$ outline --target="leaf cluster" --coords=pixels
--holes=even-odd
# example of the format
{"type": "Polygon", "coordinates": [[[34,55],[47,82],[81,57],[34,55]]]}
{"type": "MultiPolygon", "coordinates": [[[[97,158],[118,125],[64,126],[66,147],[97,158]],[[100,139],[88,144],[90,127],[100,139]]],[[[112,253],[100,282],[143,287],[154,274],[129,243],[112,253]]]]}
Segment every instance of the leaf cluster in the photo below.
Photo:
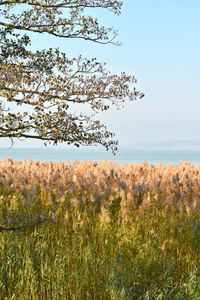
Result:
{"type": "Polygon", "coordinates": [[[135,100],[144,95],[135,89],[136,78],[121,72],[118,76],[107,71],[105,65],[98,62],[96,58],[88,59],[82,57],[70,58],[58,49],[51,49],[38,50],[34,52],[30,50],[31,40],[28,34],[20,35],[21,31],[50,34],[62,38],[79,38],[105,44],[114,42],[117,33],[113,29],[100,26],[98,20],[87,14],[87,9],[98,8],[108,9],[119,15],[122,3],[116,0],[59,1],[50,0],[36,1],[22,1],[1,0],[0,5],[1,17],[0,24],[0,137],[19,138],[33,138],[56,144],[63,141],[77,146],[84,145],[100,144],[115,152],[117,143],[113,138],[113,133],[109,132],[104,125],[93,117],[99,111],[104,111],[109,109],[111,105],[116,105],[118,109],[126,99],[135,100]],[[84,105],[90,109],[90,114],[74,113],[72,109],[75,104],[84,105]]]}

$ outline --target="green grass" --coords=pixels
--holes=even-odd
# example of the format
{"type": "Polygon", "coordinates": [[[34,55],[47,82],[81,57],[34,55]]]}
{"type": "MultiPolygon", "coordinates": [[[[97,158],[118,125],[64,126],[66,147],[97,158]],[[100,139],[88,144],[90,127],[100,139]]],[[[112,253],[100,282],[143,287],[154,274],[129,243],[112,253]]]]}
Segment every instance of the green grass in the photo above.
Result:
{"type": "Polygon", "coordinates": [[[54,194],[51,205],[47,205],[41,198],[48,197],[44,192],[37,196],[31,206],[27,207],[28,199],[30,202],[30,195],[26,197],[14,192],[1,188],[1,224],[8,227],[11,220],[16,225],[35,222],[36,218],[41,215],[52,218],[55,223],[45,223],[34,227],[13,231],[0,232],[0,299],[15,299],[19,300],[44,299],[52,300],[77,299],[169,299],[200,299],[200,223],[198,214],[188,215],[181,214],[175,211],[153,205],[143,211],[136,209],[129,213],[128,221],[124,222],[121,215],[120,198],[114,199],[108,208],[109,222],[103,220],[100,205],[91,205],[85,193],[83,201],[78,201],[79,205],[72,206],[67,198],[61,203],[56,203],[54,194]]]}

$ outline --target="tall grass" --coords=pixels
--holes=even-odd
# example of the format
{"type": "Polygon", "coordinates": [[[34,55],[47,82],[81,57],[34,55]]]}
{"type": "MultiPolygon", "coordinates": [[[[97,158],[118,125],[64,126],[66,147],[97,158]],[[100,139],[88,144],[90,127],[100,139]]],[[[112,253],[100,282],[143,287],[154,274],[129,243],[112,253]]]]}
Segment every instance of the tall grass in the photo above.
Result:
{"type": "Polygon", "coordinates": [[[78,164],[48,164],[28,162],[19,163],[8,160],[0,163],[0,226],[8,229],[21,226],[20,230],[0,231],[0,299],[54,299],[123,299],[200,299],[200,231],[199,196],[200,189],[198,168],[189,164],[176,166],[129,165],[125,166],[115,165],[106,162],[99,164],[90,163],[78,164]],[[25,225],[36,224],[32,227],[25,225]]]}

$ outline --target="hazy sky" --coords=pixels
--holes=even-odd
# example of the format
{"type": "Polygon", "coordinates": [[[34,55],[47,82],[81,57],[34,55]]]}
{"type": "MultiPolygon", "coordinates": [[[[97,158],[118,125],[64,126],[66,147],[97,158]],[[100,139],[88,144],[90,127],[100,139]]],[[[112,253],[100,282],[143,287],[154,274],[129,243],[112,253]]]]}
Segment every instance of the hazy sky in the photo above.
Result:
{"type": "MultiPolygon", "coordinates": [[[[200,31],[200,0],[194,0],[125,0],[121,16],[116,16],[107,11],[93,11],[93,15],[98,12],[102,24],[112,25],[119,30],[119,39],[123,45],[119,47],[111,45],[101,45],[90,42],[75,40],[62,40],[43,35],[34,35],[32,42],[33,48],[59,47],[71,57],[80,54],[90,57],[95,57],[102,62],[106,62],[109,69],[113,72],[119,72],[124,71],[135,75],[138,80],[137,88],[145,93],[145,98],[136,102],[126,103],[125,108],[119,111],[113,110],[102,114],[101,118],[116,135],[123,146],[139,141],[154,141],[200,139],[200,31]]],[[[36,145],[35,141],[29,141],[28,145],[36,145]]]]}

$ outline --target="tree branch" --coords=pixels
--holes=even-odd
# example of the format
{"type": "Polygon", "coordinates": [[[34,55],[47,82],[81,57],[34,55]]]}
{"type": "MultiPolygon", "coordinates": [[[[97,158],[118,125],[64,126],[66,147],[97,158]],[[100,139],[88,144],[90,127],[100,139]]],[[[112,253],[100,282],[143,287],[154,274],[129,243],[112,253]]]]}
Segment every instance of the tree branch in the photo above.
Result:
{"type": "Polygon", "coordinates": [[[33,224],[26,224],[19,226],[10,227],[6,227],[0,226],[0,232],[5,231],[17,231],[22,230],[28,228],[34,228],[36,226],[41,225],[47,222],[54,223],[55,223],[52,219],[48,219],[48,220],[39,221],[33,224]]]}
{"type": "Polygon", "coordinates": [[[115,11],[117,13],[119,13],[122,5],[122,2],[117,0],[110,0],[94,1],[93,5],[88,3],[90,2],[82,0],[78,1],[63,1],[58,3],[54,3],[50,4],[46,3],[42,4],[41,1],[37,1],[17,0],[9,0],[7,1],[1,1],[0,3],[0,7],[1,5],[18,4],[24,4],[32,6],[38,6],[44,8],[64,8],[68,9],[79,8],[108,8],[115,11]]]}

